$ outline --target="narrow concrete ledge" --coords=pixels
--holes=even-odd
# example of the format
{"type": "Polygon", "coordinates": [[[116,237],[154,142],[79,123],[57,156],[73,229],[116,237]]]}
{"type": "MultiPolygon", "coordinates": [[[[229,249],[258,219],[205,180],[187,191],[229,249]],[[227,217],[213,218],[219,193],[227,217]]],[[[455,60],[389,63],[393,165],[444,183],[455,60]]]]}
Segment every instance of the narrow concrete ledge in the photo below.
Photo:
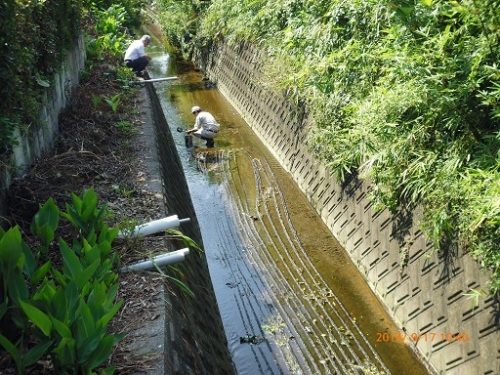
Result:
{"type": "MultiPolygon", "coordinates": [[[[160,341],[163,341],[163,374],[187,375],[191,374],[232,375],[234,371],[222,323],[205,256],[193,250],[182,264],[184,274],[196,297],[192,299],[173,285],[169,285],[170,290],[165,290],[162,296],[163,317],[148,328],[151,334],[155,333],[155,329],[161,330],[163,338],[159,340],[160,334],[153,337],[149,347],[160,350],[160,341]]],[[[191,219],[183,225],[181,230],[203,248],[202,238],[190,195],[185,193],[189,191],[177,150],[160,102],[152,83],[146,83],[150,105],[154,136],[146,134],[144,136],[156,140],[157,162],[158,170],[165,199],[166,214],[191,219]]],[[[158,366],[150,375],[155,375],[160,373],[162,367],[158,366]]]]}

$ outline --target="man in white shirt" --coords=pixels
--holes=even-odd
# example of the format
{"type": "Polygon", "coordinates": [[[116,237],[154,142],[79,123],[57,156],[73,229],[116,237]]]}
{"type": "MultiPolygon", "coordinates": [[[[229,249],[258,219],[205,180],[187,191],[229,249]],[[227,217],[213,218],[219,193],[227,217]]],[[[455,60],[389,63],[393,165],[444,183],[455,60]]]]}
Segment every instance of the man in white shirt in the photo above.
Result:
{"type": "Polygon", "coordinates": [[[142,35],[141,39],[133,41],[126,51],[125,55],[124,60],[125,65],[133,70],[137,74],[135,75],[141,76],[143,71],[149,63],[150,58],[145,52],[145,47],[151,43],[151,39],[149,35],[142,35]]]}
{"type": "Polygon", "coordinates": [[[202,111],[199,106],[195,106],[190,110],[196,117],[195,123],[193,128],[187,131],[188,134],[191,134],[201,139],[206,140],[206,145],[208,149],[214,147],[214,138],[217,137],[220,127],[220,126],[213,116],[207,111],[202,111]]]}

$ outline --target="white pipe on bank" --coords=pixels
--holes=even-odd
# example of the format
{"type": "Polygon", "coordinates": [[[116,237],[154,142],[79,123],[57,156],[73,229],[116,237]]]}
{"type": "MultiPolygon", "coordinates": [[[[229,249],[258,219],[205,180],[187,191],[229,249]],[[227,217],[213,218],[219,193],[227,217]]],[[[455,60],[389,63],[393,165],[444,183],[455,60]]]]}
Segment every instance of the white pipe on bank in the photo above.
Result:
{"type": "Polygon", "coordinates": [[[180,224],[185,222],[189,222],[191,220],[189,218],[183,219],[179,219],[177,215],[173,215],[168,217],[167,217],[147,223],[136,226],[132,231],[120,231],[117,236],[117,237],[122,239],[126,237],[130,237],[137,236],[135,237],[145,236],[159,232],[171,228],[180,226],[180,224]]]}
{"type": "Polygon", "coordinates": [[[185,256],[189,254],[189,248],[186,248],[163,254],[155,257],[149,260],[147,260],[136,263],[120,268],[119,272],[124,273],[132,271],[138,271],[150,269],[154,268],[156,264],[156,266],[161,267],[167,265],[181,262],[185,260],[185,256]]]}
{"type": "Polygon", "coordinates": [[[158,78],[153,79],[141,80],[131,81],[131,83],[142,83],[159,82],[164,81],[175,80],[179,78],[175,76],[174,77],[170,77],[158,78]]]}

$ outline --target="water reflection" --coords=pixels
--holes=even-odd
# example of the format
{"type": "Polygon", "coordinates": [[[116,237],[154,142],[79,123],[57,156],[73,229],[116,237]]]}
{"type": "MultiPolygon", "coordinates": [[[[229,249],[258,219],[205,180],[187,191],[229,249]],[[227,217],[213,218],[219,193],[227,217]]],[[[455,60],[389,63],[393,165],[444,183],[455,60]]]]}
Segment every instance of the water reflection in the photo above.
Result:
{"type": "Polygon", "coordinates": [[[197,72],[169,72],[169,60],[162,51],[157,51],[149,69],[152,77],[178,75],[178,81],[159,83],[155,85],[179,152],[200,227],[211,276],[232,355],[238,374],[361,374],[365,373],[426,374],[424,369],[404,345],[391,344],[375,349],[374,338],[377,332],[396,330],[360,275],[285,171],[278,164],[225,98],[197,72]],[[196,104],[212,113],[221,125],[221,134],[216,140],[216,149],[204,150],[204,142],[194,138],[194,148],[185,148],[183,133],[176,132],[177,127],[190,128],[195,120],[189,110],[196,104]]]}

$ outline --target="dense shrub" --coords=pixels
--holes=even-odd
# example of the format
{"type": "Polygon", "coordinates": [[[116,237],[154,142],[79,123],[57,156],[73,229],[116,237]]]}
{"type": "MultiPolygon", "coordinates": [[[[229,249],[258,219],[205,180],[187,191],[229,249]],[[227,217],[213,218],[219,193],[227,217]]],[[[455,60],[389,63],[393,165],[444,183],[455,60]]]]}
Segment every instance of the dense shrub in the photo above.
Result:
{"type": "Polygon", "coordinates": [[[65,55],[83,31],[83,22],[86,17],[86,27],[89,19],[101,18],[101,22],[119,20],[121,29],[119,34],[113,30],[100,34],[99,45],[94,51],[100,50],[109,53],[122,53],[125,27],[137,27],[140,21],[140,12],[145,2],[141,0],[122,0],[118,1],[104,0],[99,1],[79,0],[11,0],[0,3],[0,53],[4,56],[0,64],[0,95],[2,99],[0,103],[0,154],[9,150],[14,141],[12,132],[17,125],[23,129],[37,123],[40,110],[42,106],[42,91],[51,84],[52,75],[58,69],[65,55]],[[103,13],[110,13],[107,20],[103,17],[103,13]]]}
{"type": "MultiPolygon", "coordinates": [[[[190,35],[190,48],[204,46],[208,41],[222,39],[230,43],[253,42],[268,52],[265,85],[290,93],[290,99],[307,105],[310,124],[309,144],[314,153],[327,164],[340,181],[355,172],[373,183],[372,200],[380,207],[396,211],[421,206],[424,212],[422,228],[437,249],[459,246],[476,258],[492,277],[489,291],[500,293],[500,242],[496,240],[500,232],[499,174],[500,170],[500,42],[500,3],[495,0],[466,0],[458,2],[445,0],[409,0],[398,2],[355,0],[285,0],[274,2],[259,0],[214,0],[206,10],[187,1],[179,1],[192,11],[183,11],[197,27],[197,34],[182,24],[171,26],[182,16],[165,14],[165,25],[183,35],[190,35]]],[[[163,0],[171,13],[173,0],[163,0]]]]}
{"type": "MultiPolygon", "coordinates": [[[[46,78],[53,74],[65,52],[70,46],[80,31],[80,24],[81,10],[79,1],[66,0],[28,1],[17,0],[4,2],[0,8],[0,51],[3,57],[0,68],[0,96],[2,100],[0,104],[0,117],[8,118],[10,123],[29,125],[36,120],[40,105],[40,92],[47,85],[46,78]]],[[[1,132],[0,137],[0,143],[7,145],[11,142],[12,133],[1,132]]]]}

